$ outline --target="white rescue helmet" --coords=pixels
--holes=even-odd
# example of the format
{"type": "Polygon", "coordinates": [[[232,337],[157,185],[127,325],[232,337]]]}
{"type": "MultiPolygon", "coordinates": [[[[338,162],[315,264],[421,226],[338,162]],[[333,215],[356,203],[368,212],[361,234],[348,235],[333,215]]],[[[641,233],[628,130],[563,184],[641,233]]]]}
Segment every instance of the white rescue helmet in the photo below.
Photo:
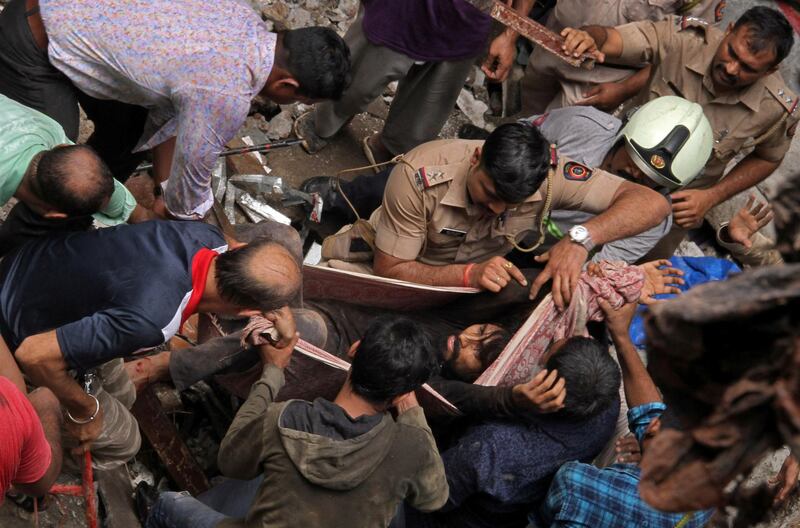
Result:
{"type": "Polygon", "coordinates": [[[618,133],[615,143],[624,139],[625,148],[634,162],[644,174],[659,185],[671,191],[684,187],[700,175],[711,154],[713,145],[713,134],[711,126],[700,105],[676,96],[663,96],[648,102],[635,111],[628,121],[618,133]]]}

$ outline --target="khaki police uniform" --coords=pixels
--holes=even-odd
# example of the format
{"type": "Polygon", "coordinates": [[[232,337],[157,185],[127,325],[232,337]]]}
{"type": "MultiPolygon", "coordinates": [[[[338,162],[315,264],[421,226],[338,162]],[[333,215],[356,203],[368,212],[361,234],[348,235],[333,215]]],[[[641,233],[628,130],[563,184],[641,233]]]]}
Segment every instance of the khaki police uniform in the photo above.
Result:
{"type": "MultiPolygon", "coordinates": [[[[505,255],[513,249],[512,241],[519,243],[526,235],[539,232],[540,218],[544,211],[547,188],[546,183],[524,202],[509,209],[498,217],[480,206],[471,203],[467,189],[467,177],[470,171],[470,160],[476,149],[482,147],[484,141],[462,140],[439,140],[424,144],[410,151],[404,158],[407,163],[398,164],[393,170],[386,187],[382,206],[372,214],[370,221],[376,229],[375,246],[385,253],[402,260],[417,260],[430,266],[484,261],[492,257],[505,255]]],[[[605,171],[590,168],[561,157],[552,171],[552,209],[571,209],[597,214],[607,210],[623,180],[605,171]]]]}
{"type": "MultiPolygon", "coordinates": [[[[623,54],[617,61],[626,64],[652,63],[654,68],[649,84],[643,92],[630,106],[667,95],[678,95],[701,105],[714,133],[714,145],[712,155],[702,174],[686,188],[708,188],[717,183],[723,176],[727,164],[740,152],[752,148],[756,156],[769,161],[780,162],[789,148],[798,119],[798,98],[786,85],[780,73],[776,71],[740,91],[717,95],[712,82],[711,67],[714,56],[724,36],[724,32],[696,18],[672,16],[661,22],[639,22],[616,27],[623,41],[623,54]]],[[[674,224],[672,232],[645,258],[665,258],[670,256],[686,234],[686,230],[674,224]]],[[[774,250],[767,247],[745,253],[733,251],[735,256],[744,262],[768,264],[775,260],[774,250]]]]}
{"type": "MultiPolygon", "coordinates": [[[[642,20],[659,21],[674,13],[686,14],[715,23],[721,21],[726,1],[724,0],[605,0],[559,0],[549,15],[545,26],[557,33],[567,27],[578,28],[588,25],[595,25],[611,27],[642,20]]],[[[633,74],[637,69],[598,64],[591,70],[573,67],[540,47],[536,47],[531,54],[523,83],[523,107],[525,115],[542,113],[547,110],[574,105],[578,101],[584,98],[584,93],[592,87],[602,83],[619,82],[633,74]]]]}
{"type": "Polygon", "coordinates": [[[711,64],[725,32],[698,19],[673,16],[659,23],[643,22],[624,25],[617,28],[623,40],[623,53],[619,60],[623,63],[651,62],[655,68],[650,81],[638,103],[668,95],[678,95],[701,105],[713,129],[715,142],[712,155],[703,174],[690,184],[687,188],[707,188],[717,183],[722,176],[726,165],[741,151],[753,147],[755,155],[764,160],[780,162],[789,148],[798,118],[798,98],[786,85],[780,73],[776,71],[738,92],[716,95],[711,76],[711,64]]]}

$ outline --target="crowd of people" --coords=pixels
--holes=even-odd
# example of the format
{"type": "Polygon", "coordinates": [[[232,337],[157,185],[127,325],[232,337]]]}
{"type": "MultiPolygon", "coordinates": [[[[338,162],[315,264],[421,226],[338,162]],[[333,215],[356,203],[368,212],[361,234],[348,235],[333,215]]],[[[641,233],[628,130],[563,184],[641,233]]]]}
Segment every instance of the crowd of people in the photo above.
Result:
{"type": "MultiPolygon", "coordinates": [[[[719,248],[745,267],[783,264],[764,228],[772,219],[771,207],[755,188],[781,165],[797,128],[798,100],[778,71],[793,46],[794,31],[782,12],[755,6],[723,27],[724,1],[558,0],[542,22],[563,37],[563,54],[595,59],[596,69],[574,68],[539,46],[528,57],[522,92],[524,113],[489,131],[465,125],[456,139],[437,139],[472,68],[479,64],[489,83],[505,81],[517,58],[519,35],[509,27],[494,31],[491,18],[466,0],[363,0],[344,39],[328,28],[314,27],[272,32],[247,2],[182,0],[10,0],[0,13],[0,204],[16,200],[0,230],[0,491],[18,503],[44,496],[77,454],[90,450],[95,468],[117,468],[137,455],[143,440],[130,409],[138,391],[159,380],[182,390],[224,372],[246,380],[248,389],[216,455],[223,480],[201,496],[139,485],[140,522],[148,528],[261,526],[522,527],[705,526],[715,511],[660,512],[639,497],[639,462],[663,427],[678,427],[628,333],[638,306],[679,290],[682,275],[668,260],[691,231],[709,222],[719,248]],[[215,217],[211,172],[226,145],[238,135],[254,99],[313,105],[294,125],[310,157],[322,149],[393,80],[399,83],[382,131],[363,139],[364,156],[376,170],[345,182],[330,176],[307,177],[301,189],[322,199],[322,218],[335,233],[324,240],[321,266],[430,286],[480,290],[444,305],[405,312],[326,299],[303,299],[303,245],[297,229],[274,222],[229,226],[215,217]],[[521,380],[495,386],[473,383],[491,369],[527,318],[548,302],[550,322],[583,320],[586,335],[548,333],[546,345],[521,380]],[[329,390],[319,389],[319,370],[304,368],[296,350],[300,338],[350,364],[329,390]],[[588,281],[607,281],[616,265],[643,279],[633,298],[593,293],[594,320],[580,286],[588,281]],[[192,346],[172,349],[168,345],[191,315],[218,317],[225,335],[192,346]],[[152,163],[153,205],[143,206],[123,183],[149,154],[152,163]],[[425,383],[458,411],[448,414],[418,398],[425,383]],[[95,126],[90,138],[78,144],[79,106],[95,126]],[[724,221],[708,212],[725,203],[737,203],[724,221]]],[[[799,462],[789,454],[775,486],[775,503],[784,501],[797,485],[799,462]]],[[[531,16],[534,0],[514,0],[507,4],[522,16],[531,16]]]]}

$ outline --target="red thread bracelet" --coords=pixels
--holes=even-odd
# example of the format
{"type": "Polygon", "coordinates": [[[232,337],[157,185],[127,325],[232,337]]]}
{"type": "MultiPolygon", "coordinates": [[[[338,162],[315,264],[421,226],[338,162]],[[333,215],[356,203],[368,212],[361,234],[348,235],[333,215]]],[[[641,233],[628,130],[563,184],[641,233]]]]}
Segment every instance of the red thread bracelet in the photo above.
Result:
{"type": "Polygon", "coordinates": [[[464,271],[462,281],[463,287],[470,287],[469,276],[469,274],[472,269],[475,265],[475,263],[469,263],[464,269],[464,271]]]}

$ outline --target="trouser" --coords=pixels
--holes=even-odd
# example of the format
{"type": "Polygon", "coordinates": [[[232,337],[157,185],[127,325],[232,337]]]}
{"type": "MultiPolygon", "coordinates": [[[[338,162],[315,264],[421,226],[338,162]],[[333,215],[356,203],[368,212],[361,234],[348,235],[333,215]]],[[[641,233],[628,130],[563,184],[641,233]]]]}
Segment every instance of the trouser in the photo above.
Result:
{"type": "Polygon", "coordinates": [[[397,92],[391,105],[381,136],[383,145],[394,155],[405,153],[420,144],[435,139],[452,110],[475,58],[454,61],[426,62],[418,65],[412,58],[383,46],[374,45],[367,40],[362,28],[363,6],[359,15],[348,30],[344,38],[351,50],[352,81],[340,100],[317,104],[314,111],[315,131],[321,137],[326,138],[334,135],[355,115],[364,111],[373,100],[382,94],[385,87],[392,81],[399,81],[397,92]]]}
{"type": "MultiPolygon", "coordinates": [[[[96,369],[101,387],[96,394],[103,412],[102,430],[99,436],[92,444],[91,450],[94,469],[110,469],[124,464],[138,452],[141,445],[141,438],[137,422],[129,410],[135,401],[136,395],[135,388],[124,368],[123,359],[115,359],[102,365],[96,369]]],[[[68,453],[77,446],[77,442],[64,434],[62,444],[67,454],[64,459],[65,468],[79,474],[81,465],[75,461],[68,453]]]]}
{"type": "Polygon", "coordinates": [[[61,125],[69,139],[77,142],[79,130],[79,102],[88,117],[94,124],[94,132],[86,143],[93,147],[110,168],[114,177],[124,182],[143,159],[144,154],[132,152],[143,132],[147,114],[145,108],[116,101],[95,99],[79,91],[66,76],[50,64],[46,51],[36,45],[25,16],[25,0],[11,0],[0,14],[0,93],[49,116],[61,125]]]}
{"type": "Polygon", "coordinates": [[[93,220],[91,216],[60,219],[47,219],[34,212],[24,203],[18,202],[12,209],[4,222],[0,226],[0,256],[4,255],[28,241],[41,236],[76,231],[84,231],[89,229],[92,225],[93,220]]]}
{"type": "MultiPolygon", "coordinates": [[[[740,245],[726,245],[726,248],[736,260],[747,267],[763,266],[776,264],[783,261],[779,252],[775,249],[774,241],[758,233],[752,239],[754,244],[749,250],[740,245]]],[[[723,224],[729,221],[732,217],[745,203],[749,194],[756,192],[756,189],[749,189],[714,207],[707,214],[705,219],[717,233],[723,224]]],[[[672,228],[648,254],[642,261],[645,261],[671,257],[689,231],[673,223],[672,228]]],[[[758,201],[762,202],[767,199],[759,193],[758,201]]]]}
{"type": "Polygon", "coordinates": [[[165,492],[160,494],[149,514],[145,524],[145,528],[214,528],[219,523],[229,517],[207,506],[188,492],[165,492]]]}

